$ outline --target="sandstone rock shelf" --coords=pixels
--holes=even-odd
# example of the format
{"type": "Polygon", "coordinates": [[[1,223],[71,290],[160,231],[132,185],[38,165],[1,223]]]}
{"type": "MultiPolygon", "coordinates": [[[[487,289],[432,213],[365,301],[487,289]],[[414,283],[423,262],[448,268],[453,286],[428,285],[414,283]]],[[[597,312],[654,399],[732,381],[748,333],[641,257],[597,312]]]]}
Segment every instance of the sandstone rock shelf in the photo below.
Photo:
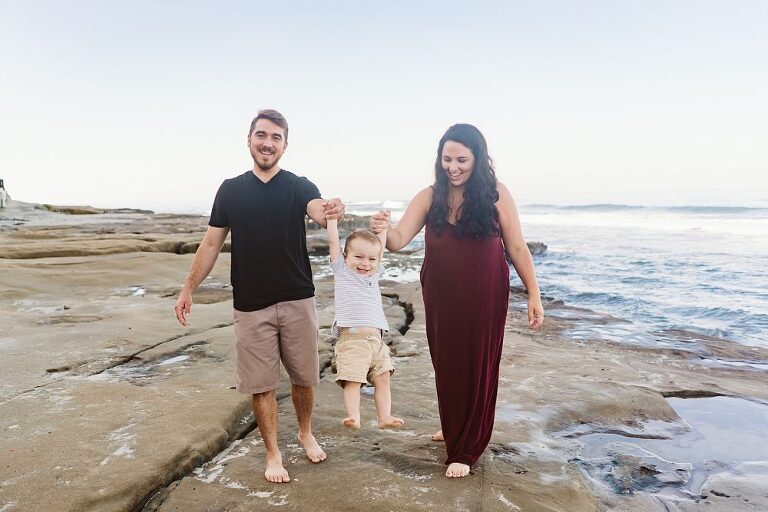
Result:
{"type": "MultiPolygon", "coordinates": [[[[542,331],[531,333],[518,306],[525,298],[513,289],[502,366],[496,426],[489,448],[469,477],[458,481],[443,478],[443,447],[428,437],[440,427],[418,283],[386,281],[383,288],[397,370],[393,378],[393,410],[407,421],[403,429],[384,431],[374,428],[372,396],[363,399],[364,429],[349,432],[338,424],[343,410],[340,390],[332,381],[332,339],[326,333],[333,317],[332,280],[323,276],[316,281],[323,375],[317,394],[314,423],[316,435],[328,453],[328,461],[318,466],[307,461],[295,439],[296,427],[285,386],[280,391],[280,442],[293,482],[277,486],[263,481],[263,447],[253,427],[249,400],[234,391],[229,256],[226,252],[196,295],[189,329],[177,325],[171,308],[193,257],[191,253],[140,250],[141,244],[198,243],[205,227],[205,218],[130,212],[69,215],[17,203],[0,212],[0,314],[4,320],[0,343],[0,510],[261,510],[273,505],[285,510],[349,510],[363,503],[366,510],[502,510],[547,511],[766,510],[768,482],[761,465],[747,462],[686,469],[678,459],[667,465],[634,453],[632,439],[675,438],[690,428],[669,400],[742,399],[754,404],[768,404],[768,350],[700,337],[683,348],[648,347],[564,336],[573,321],[620,322],[549,299],[544,306],[552,313],[542,331]],[[622,439],[606,457],[594,458],[586,450],[598,435],[616,435],[622,439]],[[67,255],[54,252],[68,245],[98,252],[67,255]]],[[[407,257],[387,256],[390,268],[408,264],[407,257]]]]}

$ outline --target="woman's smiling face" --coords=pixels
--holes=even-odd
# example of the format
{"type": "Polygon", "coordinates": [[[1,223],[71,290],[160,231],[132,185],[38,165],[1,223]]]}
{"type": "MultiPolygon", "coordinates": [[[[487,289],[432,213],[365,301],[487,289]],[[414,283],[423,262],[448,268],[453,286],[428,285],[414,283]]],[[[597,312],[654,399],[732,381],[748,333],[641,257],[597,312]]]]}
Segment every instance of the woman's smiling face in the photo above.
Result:
{"type": "Polygon", "coordinates": [[[447,140],[443,146],[441,157],[442,166],[451,185],[456,187],[460,187],[465,185],[471,176],[474,165],[474,156],[469,147],[455,141],[447,140]]]}

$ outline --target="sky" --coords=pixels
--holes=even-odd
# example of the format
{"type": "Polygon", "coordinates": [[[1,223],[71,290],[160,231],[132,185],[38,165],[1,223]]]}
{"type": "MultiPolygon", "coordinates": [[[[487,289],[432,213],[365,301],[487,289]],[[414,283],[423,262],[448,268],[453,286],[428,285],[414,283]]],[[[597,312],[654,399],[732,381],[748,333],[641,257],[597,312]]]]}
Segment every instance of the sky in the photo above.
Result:
{"type": "Polygon", "coordinates": [[[245,140],[251,119],[260,108],[276,108],[289,120],[289,144],[280,166],[315,181],[324,196],[358,200],[408,199],[433,181],[437,142],[449,126],[460,121],[475,124],[486,136],[499,179],[509,187],[518,203],[678,203],[697,198],[722,202],[768,198],[768,2],[761,0],[462,1],[314,2],[78,1],[0,0],[0,175],[13,199],[40,203],[145,208],[157,211],[206,211],[221,181],[253,168],[245,140]]]}

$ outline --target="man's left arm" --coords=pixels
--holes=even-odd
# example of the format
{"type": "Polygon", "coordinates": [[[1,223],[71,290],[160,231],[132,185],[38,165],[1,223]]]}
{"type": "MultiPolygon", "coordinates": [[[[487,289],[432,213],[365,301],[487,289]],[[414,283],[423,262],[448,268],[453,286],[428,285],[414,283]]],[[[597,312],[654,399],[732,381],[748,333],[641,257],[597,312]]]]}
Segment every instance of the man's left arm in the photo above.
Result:
{"type": "Polygon", "coordinates": [[[341,199],[337,198],[326,200],[321,198],[317,198],[307,202],[307,215],[315,222],[324,228],[327,226],[327,219],[339,219],[343,217],[345,210],[345,206],[341,199]]]}

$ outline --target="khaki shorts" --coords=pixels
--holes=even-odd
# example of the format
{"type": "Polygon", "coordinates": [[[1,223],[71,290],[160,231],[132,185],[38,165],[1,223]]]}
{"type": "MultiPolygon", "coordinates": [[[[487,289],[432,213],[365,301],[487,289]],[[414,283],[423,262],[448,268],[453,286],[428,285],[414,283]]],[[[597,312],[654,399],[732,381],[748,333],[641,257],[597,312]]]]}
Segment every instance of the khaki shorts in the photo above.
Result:
{"type": "Polygon", "coordinates": [[[337,374],[335,381],[343,387],[346,381],[364,383],[373,383],[374,377],[386,372],[395,372],[390,357],[390,349],[381,339],[381,335],[342,333],[335,346],[337,374]]]}
{"type": "Polygon", "coordinates": [[[292,383],[299,386],[312,387],[319,383],[318,322],[315,306],[315,297],[300,300],[281,302],[263,309],[251,312],[234,311],[234,324],[236,359],[236,388],[240,393],[257,394],[273,390],[278,387],[281,361],[290,377],[292,383]]]}

